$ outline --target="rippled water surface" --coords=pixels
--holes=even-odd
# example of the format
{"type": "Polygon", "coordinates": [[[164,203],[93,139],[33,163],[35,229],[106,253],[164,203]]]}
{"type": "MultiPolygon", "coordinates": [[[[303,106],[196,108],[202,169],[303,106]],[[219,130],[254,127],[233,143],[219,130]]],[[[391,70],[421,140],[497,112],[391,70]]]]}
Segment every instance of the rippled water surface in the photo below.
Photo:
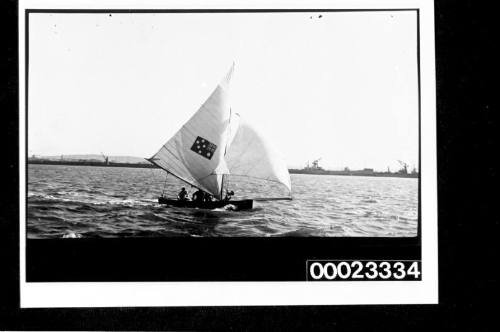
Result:
{"type": "MultiPolygon", "coordinates": [[[[96,237],[237,236],[385,236],[398,237],[415,236],[417,230],[418,180],[410,178],[394,178],[291,174],[293,201],[254,202],[254,209],[247,211],[228,211],[224,209],[208,210],[175,208],[157,204],[157,198],[164,188],[173,198],[184,184],[172,177],[165,178],[165,172],[156,169],[74,166],[28,165],[27,218],[28,238],[96,237]]],[[[237,193],[234,199],[277,196],[281,193],[277,188],[243,179],[231,178],[228,185],[237,193]]]]}

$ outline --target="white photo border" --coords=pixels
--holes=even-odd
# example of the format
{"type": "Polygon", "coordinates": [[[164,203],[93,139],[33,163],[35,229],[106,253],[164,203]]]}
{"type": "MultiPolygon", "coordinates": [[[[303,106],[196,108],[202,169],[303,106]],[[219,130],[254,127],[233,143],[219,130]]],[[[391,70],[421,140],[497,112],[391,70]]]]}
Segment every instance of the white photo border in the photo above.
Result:
{"type": "Polygon", "coordinates": [[[334,1],[209,1],[120,1],[107,0],[103,1],[20,0],[19,5],[19,125],[19,162],[20,188],[26,188],[26,127],[22,124],[26,123],[25,100],[26,96],[25,47],[24,39],[26,23],[25,9],[190,9],[195,8],[218,9],[316,9],[371,10],[378,9],[416,9],[419,20],[420,73],[420,169],[421,215],[422,281],[308,282],[73,282],[26,282],[26,232],[25,215],[26,193],[20,189],[20,300],[21,308],[68,307],[219,306],[300,305],[411,304],[438,304],[437,185],[435,65],[434,38],[434,1],[334,1]]]}

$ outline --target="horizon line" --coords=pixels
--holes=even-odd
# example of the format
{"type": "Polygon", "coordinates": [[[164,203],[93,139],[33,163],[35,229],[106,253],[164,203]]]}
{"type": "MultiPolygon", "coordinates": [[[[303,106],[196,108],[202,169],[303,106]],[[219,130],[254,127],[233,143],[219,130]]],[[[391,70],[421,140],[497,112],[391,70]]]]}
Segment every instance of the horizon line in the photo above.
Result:
{"type": "MultiPolygon", "coordinates": [[[[107,155],[102,153],[83,153],[61,154],[53,154],[49,155],[35,154],[27,155],[27,159],[36,158],[40,159],[47,158],[65,157],[88,156],[97,156],[102,157],[103,155],[108,158],[118,157],[133,158],[142,159],[147,162],[149,157],[141,157],[129,155],[107,155]]],[[[364,167],[357,169],[351,168],[346,162],[346,166],[333,166],[333,165],[321,167],[319,168],[327,170],[323,167],[332,167],[331,171],[332,170],[345,170],[346,168],[352,171],[357,170],[367,170],[382,171],[382,168],[364,167]]],[[[302,165],[287,165],[287,169],[302,169],[306,168],[306,164],[309,164],[310,160],[308,160],[302,165]]],[[[419,171],[417,165],[413,164],[407,164],[408,169],[414,169],[419,171]]],[[[387,168],[384,168],[384,172],[391,168],[388,164],[387,168]]],[[[400,170],[402,168],[395,168],[400,170]]],[[[396,162],[399,160],[395,160],[396,162]]]]}

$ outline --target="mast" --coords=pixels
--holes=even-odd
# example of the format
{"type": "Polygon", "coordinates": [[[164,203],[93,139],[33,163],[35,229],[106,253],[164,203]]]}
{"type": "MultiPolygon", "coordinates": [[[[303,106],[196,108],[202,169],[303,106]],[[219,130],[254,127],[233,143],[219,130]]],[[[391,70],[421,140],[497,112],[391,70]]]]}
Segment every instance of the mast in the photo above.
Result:
{"type": "MultiPolygon", "coordinates": [[[[231,126],[230,128],[232,112],[232,108],[230,108],[229,111],[230,111],[228,124],[227,137],[224,152],[224,156],[226,156],[228,144],[228,138],[229,138],[231,134],[230,132],[231,126]]],[[[221,184],[221,188],[220,193],[221,200],[223,200],[224,182],[224,180],[225,174],[222,174],[221,184]]],[[[234,67],[234,62],[233,65],[234,67]]]]}
{"type": "Polygon", "coordinates": [[[221,190],[220,194],[221,200],[223,200],[223,196],[224,184],[224,178],[225,174],[222,175],[221,186],[221,190]]]}

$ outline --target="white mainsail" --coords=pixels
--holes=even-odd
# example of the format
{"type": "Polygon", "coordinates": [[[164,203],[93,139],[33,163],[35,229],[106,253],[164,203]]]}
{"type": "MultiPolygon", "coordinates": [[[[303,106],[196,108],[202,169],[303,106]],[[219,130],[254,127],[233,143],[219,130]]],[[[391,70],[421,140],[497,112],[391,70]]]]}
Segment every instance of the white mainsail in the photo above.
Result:
{"type": "Polygon", "coordinates": [[[282,184],[291,192],[290,177],[285,162],[271,146],[255,129],[241,120],[239,115],[231,111],[228,100],[228,90],[235,63],[210,96],[200,108],[182,128],[152,157],[148,160],[180,179],[211,194],[221,200],[224,173],[276,182],[282,184]]]}
{"type": "Polygon", "coordinates": [[[230,109],[228,101],[228,89],[234,67],[234,63],[230,70],[202,106],[172,138],[149,160],[163,169],[184,181],[192,185],[208,192],[220,199],[222,175],[228,173],[224,157],[228,136],[226,132],[230,116],[230,109]]]}
{"type": "Polygon", "coordinates": [[[284,160],[280,155],[264,137],[253,127],[240,119],[238,129],[225,156],[227,165],[231,175],[243,176],[275,182],[282,184],[291,192],[291,186],[290,177],[287,166],[284,160]]]}

